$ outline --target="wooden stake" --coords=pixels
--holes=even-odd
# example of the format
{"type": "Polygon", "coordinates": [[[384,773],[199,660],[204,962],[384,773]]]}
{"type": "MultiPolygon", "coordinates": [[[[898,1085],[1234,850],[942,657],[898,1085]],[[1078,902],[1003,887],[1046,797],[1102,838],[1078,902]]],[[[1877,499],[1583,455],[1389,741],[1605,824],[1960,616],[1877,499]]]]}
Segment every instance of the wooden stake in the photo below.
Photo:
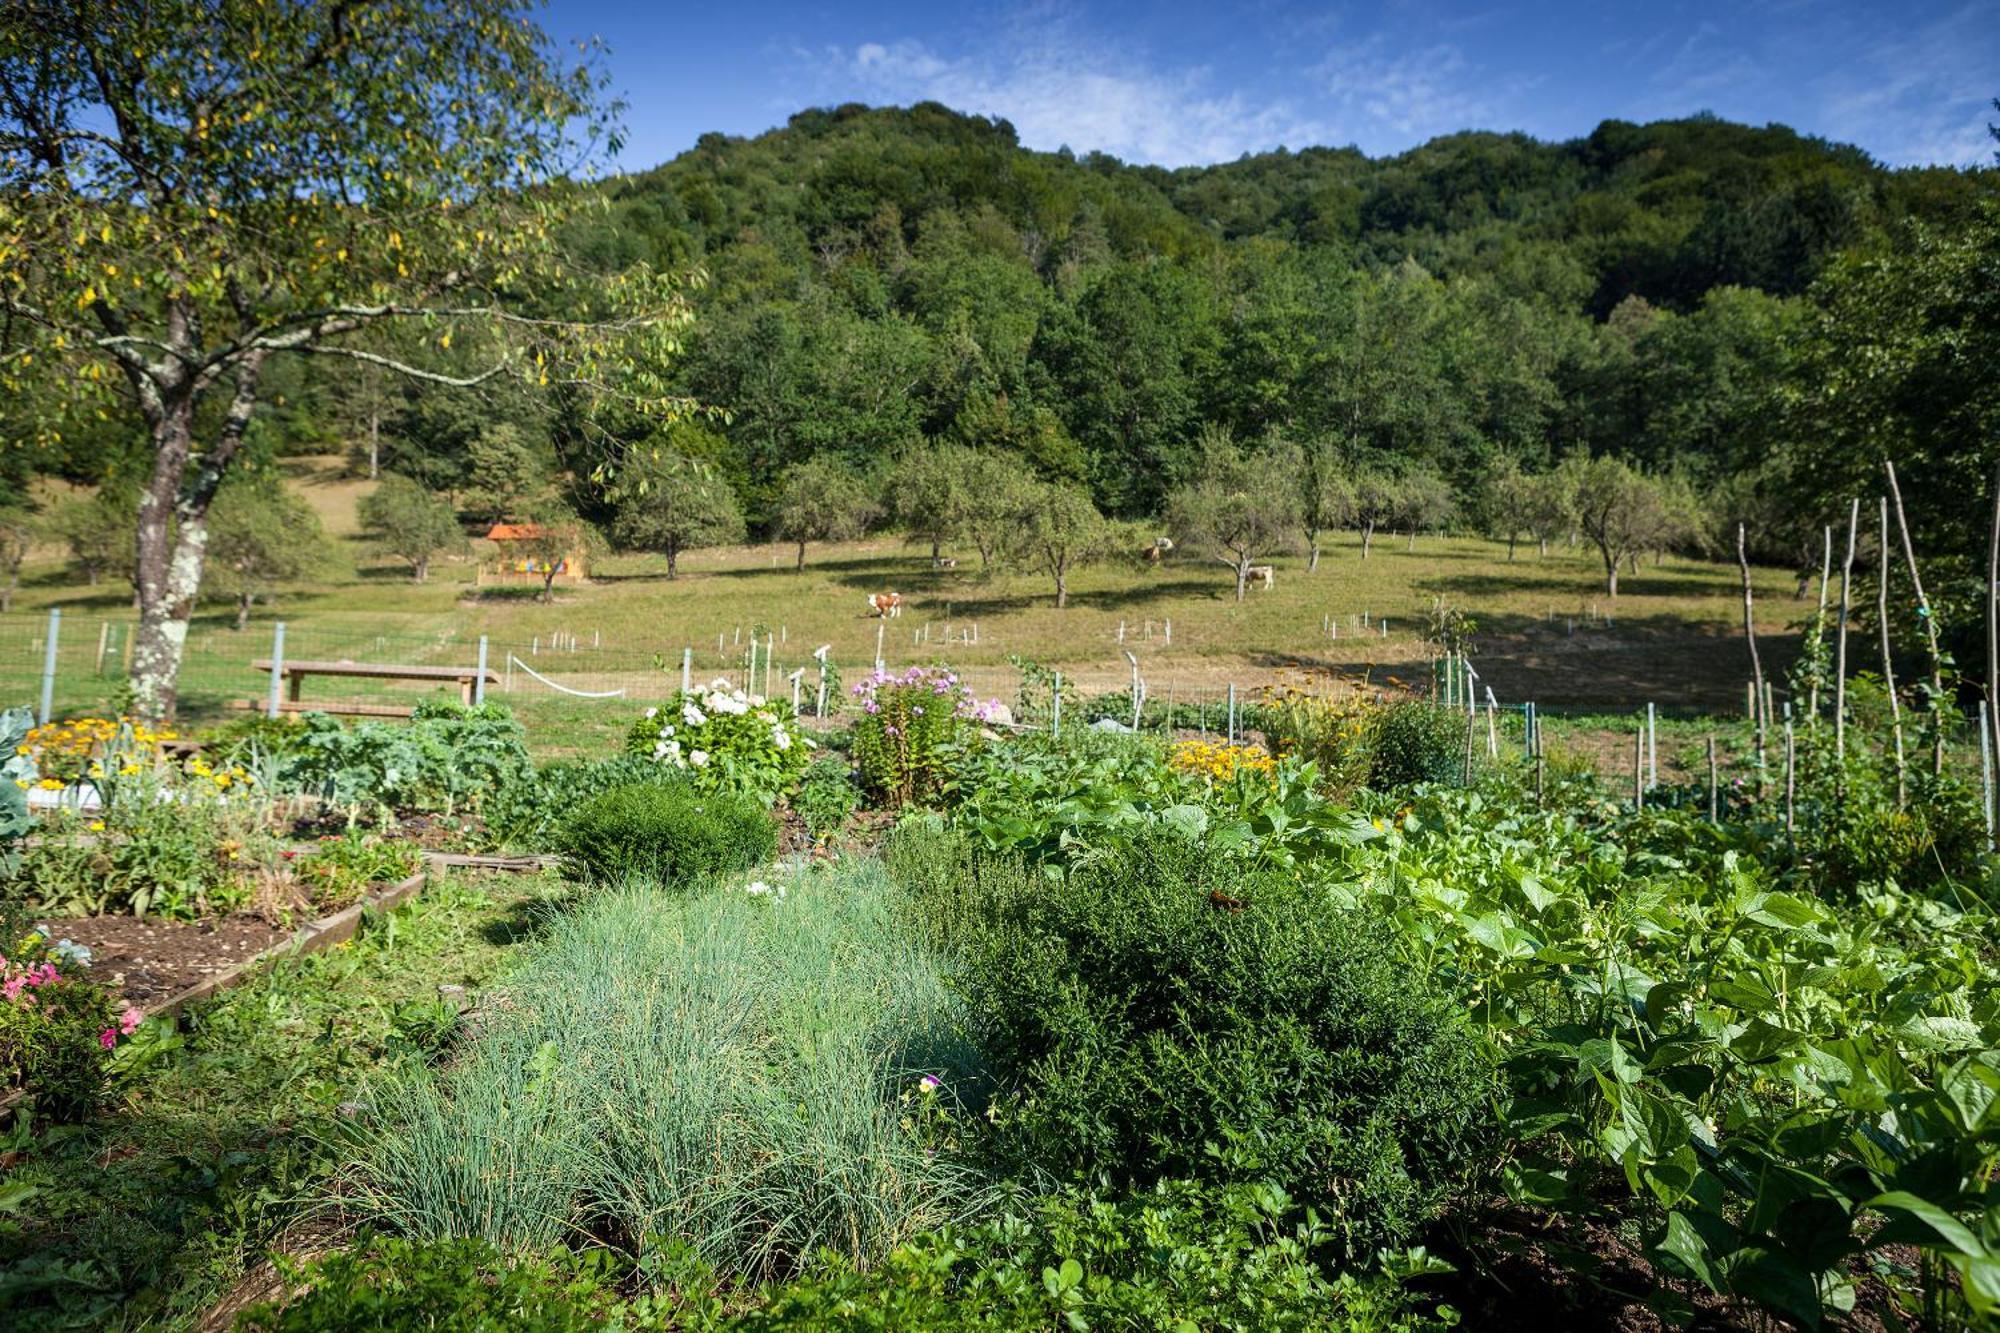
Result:
{"type": "MultiPolygon", "coordinates": [[[[1831,557],[1832,527],[1828,525],[1823,528],[1823,548],[1822,565],[1818,593],[1818,604],[1814,626],[1819,642],[1823,647],[1830,573],[1831,557]]],[[[1808,713],[1816,721],[1818,713],[1819,674],[1816,668],[1809,688],[1808,713]]]]}
{"type": "Polygon", "coordinates": [[[1888,499],[1882,496],[1880,503],[1878,570],[1878,622],[1885,688],[1888,700],[1892,727],[1897,790],[1897,809],[1904,809],[1907,797],[1906,764],[1902,730],[1900,704],[1893,667],[1892,647],[1888,616],[1888,589],[1892,558],[1889,544],[1888,499]]]}
{"type": "MultiPolygon", "coordinates": [[[[1996,464],[1993,486],[1993,499],[1987,586],[1987,706],[1985,710],[1986,726],[1982,726],[1982,747],[1991,752],[2000,752],[2000,733],[1992,729],[2000,723],[2000,675],[2000,464],[1996,464]]],[[[1989,777],[1986,803],[1987,823],[1990,845],[2000,851],[2000,809],[1996,809],[1993,785],[1989,777]]]]}
{"type": "Polygon", "coordinates": [[[1941,710],[1944,700],[1941,659],[1936,618],[1923,589],[1893,463],[1885,458],[1884,463],[1905,559],[1918,605],[1918,613],[1925,630],[1932,686],[1931,705],[1933,740],[1933,778],[1941,777],[1945,739],[1941,710]]]}
{"type": "Polygon", "coordinates": [[[1709,821],[1713,824],[1718,822],[1718,770],[1715,737],[1711,735],[1707,739],[1708,795],[1709,821]]]}
{"type": "Polygon", "coordinates": [[[1843,576],[1837,632],[1835,695],[1835,731],[1837,760],[1844,758],[1845,728],[1845,685],[1847,673],[1847,650],[1851,576],[1856,550],[1859,499],[1851,500],[1846,552],[1842,570],[1843,576]]]}
{"type": "MultiPolygon", "coordinates": [[[[1764,681],[1755,634],[1752,579],[1748,560],[1745,525],[1739,521],[1737,535],[1737,550],[1742,583],[1745,631],[1753,669],[1753,701],[1761,699],[1764,681]]],[[[1753,705],[1760,788],[1763,782],[1765,747],[1768,710],[1758,708],[1753,705]]]]}
{"type": "Polygon", "coordinates": [[[1795,743],[1793,722],[1788,718],[1784,723],[1786,764],[1785,781],[1785,826],[1788,834],[1794,830],[1795,824],[1795,743]]]}
{"type": "Polygon", "coordinates": [[[1644,730],[1642,726],[1635,734],[1633,777],[1633,787],[1635,812],[1644,810],[1644,805],[1643,760],[1644,762],[1645,738],[1644,730]]]}

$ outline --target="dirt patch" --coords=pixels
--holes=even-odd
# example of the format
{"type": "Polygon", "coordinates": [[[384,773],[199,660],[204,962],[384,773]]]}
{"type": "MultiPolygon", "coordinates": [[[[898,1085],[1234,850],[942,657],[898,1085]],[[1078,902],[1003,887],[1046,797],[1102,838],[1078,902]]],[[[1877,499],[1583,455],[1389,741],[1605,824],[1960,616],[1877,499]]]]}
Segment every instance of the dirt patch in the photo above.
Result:
{"type": "Polygon", "coordinates": [[[94,956],[89,976],[113,988],[134,1006],[148,1007],[231,968],[290,937],[292,931],[246,915],[192,923],[125,916],[103,916],[91,918],[58,918],[46,923],[58,938],[67,938],[90,949],[94,956]]]}

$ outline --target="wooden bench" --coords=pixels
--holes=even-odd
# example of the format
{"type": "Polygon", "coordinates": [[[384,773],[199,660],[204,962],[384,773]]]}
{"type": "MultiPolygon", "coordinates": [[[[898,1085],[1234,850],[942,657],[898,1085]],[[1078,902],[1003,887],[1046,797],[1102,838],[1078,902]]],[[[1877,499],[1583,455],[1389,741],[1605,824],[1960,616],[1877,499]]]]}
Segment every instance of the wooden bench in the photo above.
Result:
{"type": "MultiPolygon", "coordinates": [[[[462,704],[472,706],[481,673],[478,667],[381,665],[329,660],[285,659],[277,668],[286,682],[286,699],[279,704],[282,712],[318,711],[361,715],[408,716],[411,710],[392,705],[366,704],[326,705],[305,704],[301,701],[302,687],[308,677],[321,676],[432,683],[452,682],[458,685],[462,704]]],[[[271,672],[274,668],[271,659],[257,659],[251,664],[254,669],[271,672]]],[[[499,684],[499,674],[488,668],[483,674],[487,685],[499,684]]]]}
{"type": "MultiPolygon", "coordinates": [[[[356,702],[305,702],[287,699],[280,701],[279,712],[293,714],[314,712],[337,716],[411,718],[414,714],[413,706],[356,702]]],[[[268,701],[256,699],[232,699],[226,704],[231,710],[262,713],[268,711],[268,701]]]]}

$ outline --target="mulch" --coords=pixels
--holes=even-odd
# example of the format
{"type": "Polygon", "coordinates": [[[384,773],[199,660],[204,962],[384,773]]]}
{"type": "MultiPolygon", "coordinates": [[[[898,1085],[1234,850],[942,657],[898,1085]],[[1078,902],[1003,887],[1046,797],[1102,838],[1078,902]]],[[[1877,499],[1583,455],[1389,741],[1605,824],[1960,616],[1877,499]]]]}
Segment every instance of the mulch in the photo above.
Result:
{"type": "Polygon", "coordinates": [[[239,915],[194,923],[116,915],[90,918],[57,918],[46,921],[56,938],[67,938],[92,950],[94,957],[88,975],[116,990],[130,1004],[145,1008],[239,965],[259,953],[291,937],[294,928],[276,926],[255,916],[239,915]]]}

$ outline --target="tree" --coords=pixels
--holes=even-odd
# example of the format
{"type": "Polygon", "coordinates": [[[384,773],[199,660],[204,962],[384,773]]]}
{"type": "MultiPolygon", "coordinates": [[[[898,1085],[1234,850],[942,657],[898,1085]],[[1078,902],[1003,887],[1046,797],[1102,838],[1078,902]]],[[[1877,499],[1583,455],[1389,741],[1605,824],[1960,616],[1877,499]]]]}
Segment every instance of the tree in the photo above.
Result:
{"type": "Polygon", "coordinates": [[[489,423],[469,442],[466,484],[461,503],[467,513],[488,523],[505,521],[528,511],[545,498],[553,482],[553,463],[530,447],[523,429],[511,421],[489,423]]]}
{"type": "Polygon", "coordinates": [[[600,543],[596,530],[560,499],[551,497],[543,500],[532,509],[522,527],[526,533],[509,543],[510,552],[533,562],[542,575],[542,585],[536,599],[545,603],[553,602],[553,581],[569,560],[594,553],[600,543]]]}
{"type": "Polygon", "coordinates": [[[997,554],[1018,534],[1022,514],[1030,509],[1033,497],[1044,494],[1032,473],[1018,458],[982,451],[972,454],[965,480],[963,510],[963,535],[973,543],[980,556],[982,570],[990,568],[997,554]]]}
{"type": "Polygon", "coordinates": [[[36,516],[23,505],[9,504],[0,507],[0,614],[10,613],[19,585],[21,571],[38,531],[36,516]]]}
{"type": "Polygon", "coordinates": [[[1615,457],[1602,457],[1587,461],[1579,459],[1566,462],[1574,477],[1576,525],[1598,548],[1605,566],[1607,595],[1617,597],[1620,564],[1656,547],[1671,530],[1673,519],[1665,503],[1659,483],[1615,457]]]}
{"type": "Polygon", "coordinates": [[[840,541],[859,536],[881,510],[860,479],[850,470],[832,458],[820,457],[796,465],[785,473],[781,483],[774,527],[777,537],[797,544],[797,570],[804,570],[807,544],[812,541],[840,541]]]}
{"type": "Polygon", "coordinates": [[[1261,555],[1292,548],[1300,525],[1298,499],[1290,478],[1269,458],[1245,455],[1223,433],[1206,431],[1202,447],[1205,462],[1194,480],[1171,493],[1167,523],[1182,541],[1203,548],[1233,570],[1236,601],[1244,598],[1250,569],[1261,555]]]}
{"type": "Polygon", "coordinates": [[[941,546],[966,533],[972,517],[972,484],[979,455],[965,447],[933,442],[906,451],[889,476],[892,518],[903,527],[913,541],[928,544],[933,568],[941,563],[941,546]]]}
{"type": "Polygon", "coordinates": [[[1557,466],[1529,479],[1525,525],[1537,541],[1539,554],[1546,558],[1549,540],[1573,533],[1576,519],[1575,471],[1557,466]]]}
{"type": "Polygon", "coordinates": [[[360,500],[356,512],[365,532],[381,551],[410,564],[413,582],[425,582],[431,561],[439,555],[459,552],[465,546],[465,537],[450,503],[411,479],[393,472],[383,475],[375,490],[360,500]]]}
{"type": "Polygon", "coordinates": [[[677,577],[677,559],[684,550],[743,541],[745,521],[733,491],[713,467],[670,451],[628,470],[613,527],[613,539],[622,547],[659,552],[666,557],[669,580],[677,577]]]}
{"type": "Polygon", "coordinates": [[[1512,455],[1502,455],[1484,483],[1479,511],[1487,535],[1507,541],[1509,563],[1515,559],[1518,539],[1523,531],[1533,532],[1539,478],[1523,471],[1512,455]]]}
{"type": "Polygon", "coordinates": [[[1079,566],[1104,558],[1113,547],[1115,527],[1101,516],[1085,489],[1070,483],[1035,483],[1017,495],[1016,532],[1009,545],[1022,564],[1052,578],[1057,609],[1067,607],[1070,574],[1079,566]]]}
{"type": "Polygon", "coordinates": [[[212,510],[203,593],[235,601],[237,630],[246,629],[253,604],[260,597],[268,601],[277,585],[307,579],[332,562],[332,550],[317,515],[306,501],[262,474],[238,474],[220,489],[212,510]]]}
{"type": "Polygon", "coordinates": [[[1400,499],[1397,478],[1381,469],[1371,467],[1355,472],[1352,482],[1353,520],[1361,530],[1360,556],[1364,560],[1369,558],[1373,533],[1378,526],[1394,519],[1400,499]]]}
{"type": "Polygon", "coordinates": [[[265,370],[292,356],[342,357],[436,384],[471,385],[509,374],[565,389],[584,405],[620,397],[662,417],[687,410],[658,371],[690,315],[684,299],[643,261],[611,274],[583,269],[564,247],[564,225],[591,197],[576,180],[611,131],[589,63],[569,67],[513,0],[385,0],[378,4],[175,3],[84,7],[53,0],[23,0],[0,10],[0,390],[49,407],[32,424],[43,441],[114,403],[140,417],[149,455],[135,520],[139,615],[131,678],[137,712],[152,718],[173,713],[182,651],[210,545],[209,512],[263,403],[265,370]],[[405,359],[360,339],[386,325],[420,331],[420,349],[405,359]]]}
{"type": "Polygon", "coordinates": [[[67,547],[73,568],[84,576],[87,584],[95,588],[105,577],[122,574],[129,577],[133,569],[133,527],[137,496],[132,488],[108,481],[87,498],[77,497],[66,500],[47,519],[50,535],[67,547]]]}
{"type": "Polygon", "coordinates": [[[1395,518],[1407,529],[1409,549],[1414,550],[1415,538],[1420,531],[1437,528],[1450,521],[1456,510],[1456,499],[1448,481],[1430,469],[1418,468],[1400,478],[1396,487],[1395,518]]]}
{"type": "Polygon", "coordinates": [[[1283,443],[1269,451],[1275,465],[1291,478],[1299,497],[1298,511],[1308,550],[1308,571],[1315,571],[1320,559],[1322,534],[1351,522],[1356,510],[1355,490],[1340,455],[1330,441],[1322,440],[1303,446],[1283,443]]]}

